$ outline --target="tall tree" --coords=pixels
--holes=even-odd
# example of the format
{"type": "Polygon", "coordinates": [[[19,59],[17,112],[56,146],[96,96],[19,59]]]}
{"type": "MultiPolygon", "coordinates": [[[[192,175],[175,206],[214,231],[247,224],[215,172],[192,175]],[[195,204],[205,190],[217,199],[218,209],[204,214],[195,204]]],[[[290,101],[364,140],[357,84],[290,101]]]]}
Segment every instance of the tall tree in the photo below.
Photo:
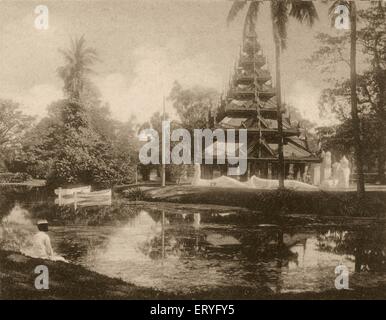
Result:
{"type": "Polygon", "coordinates": [[[356,94],[357,86],[356,57],[357,33],[357,13],[355,1],[349,1],[350,19],[350,25],[351,29],[350,36],[350,41],[351,45],[350,52],[350,70],[351,92],[350,91],[351,99],[351,113],[353,124],[354,135],[355,149],[356,158],[357,176],[358,174],[357,191],[358,195],[361,199],[364,195],[365,191],[365,185],[363,167],[363,158],[361,142],[361,133],[360,122],[358,114],[357,99],[357,92],[356,94]]]}
{"type": "Polygon", "coordinates": [[[169,95],[168,99],[172,102],[173,106],[176,111],[182,126],[189,130],[200,128],[206,128],[208,120],[208,115],[212,110],[218,101],[219,95],[217,91],[211,88],[196,86],[189,88],[183,88],[178,82],[174,82],[174,84],[169,95]]]}
{"type": "Polygon", "coordinates": [[[5,160],[4,158],[7,156],[9,151],[16,151],[17,145],[19,145],[23,135],[30,126],[32,124],[33,118],[29,116],[24,115],[20,109],[20,105],[10,100],[6,100],[0,99],[0,160],[5,160]]]}
{"type": "Polygon", "coordinates": [[[107,186],[119,183],[129,182],[133,179],[137,153],[134,134],[134,122],[121,123],[111,119],[108,105],[101,106],[97,96],[97,90],[88,77],[92,71],[92,67],[97,58],[96,50],[86,47],[84,37],[72,41],[70,49],[61,51],[67,63],[58,69],[58,74],[64,83],[64,91],[65,99],[54,102],[48,107],[48,116],[42,120],[30,134],[30,138],[25,146],[27,158],[19,160],[38,172],[45,168],[44,174],[50,184],[54,186],[58,185],[82,183],[107,186]],[[34,161],[31,167],[30,157],[34,161]]]}
{"type": "Polygon", "coordinates": [[[86,42],[84,36],[79,37],[81,38],[72,39],[70,49],[61,49],[59,50],[65,61],[65,65],[58,68],[57,72],[60,78],[63,80],[64,84],[63,90],[67,99],[79,102],[87,95],[90,95],[90,91],[95,92],[95,87],[88,77],[93,71],[92,67],[98,59],[97,53],[95,49],[86,46],[86,42]]]}
{"type": "Polygon", "coordinates": [[[385,173],[386,151],[386,6],[382,1],[381,1],[365,10],[357,12],[364,25],[358,32],[358,38],[363,47],[363,51],[369,58],[370,66],[371,70],[368,74],[368,86],[360,86],[362,91],[371,105],[375,112],[376,118],[380,128],[379,137],[379,143],[377,147],[378,182],[382,183],[386,183],[385,173]]]}
{"type": "Polygon", "coordinates": [[[347,1],[335,1],[330,8],[330,13],[334,13],[338,5],[344,5],[350,14],[347,18],[351,20],[351,32],[343,32],[338,35],[318,34],[317,38],[321,42],[321,46],[312,56],[310,61],[323,67],[321,71],[326,71],[329,75],[328,83],[332,83],[331,78],[341,62],[345,63],[351,72],[349,80],[338,80],[333,87],[324,90],[321,99],[321,105],[330,107],[342,122],[341,132],[351,132],[344,136],[351,137],[359,177],[357,190],[361,198],[365,190],[362,165],[369,164],[370,158],[374,158],[374,153],[378,166],[378,178],[380,182],[384,181],[384,173],[386,142],[386,94],[386,54],[386,22],[385,18],[386,10],[382,2],[375,3],[356,13],[355,3],[347,1]],[[356,71],[356,63],[358,52],[360,59],[369,62],[368,69],[359,76],[356,71]],[[361,20],[361,28],[356,31],[356,14],[361,20]],[[350,55],[351,60],[345,58],[350,55]],[[346,112],[348,107],[351,112],[346,112]],[[349,123],[352,128],[347,128],[349,123]]]}
{"type": "MultiPolygon", "coordinates": [[[[283,149],[284,140],[283,133],[282,115],[281,82],[281,67],[280,63],[282,50],[286,48],[287,33],[287,29],[289,18],[293,18],[302,23],[305,22],[309,25],[312,25],[318,16],[314,5],[312,1],[281,0],[279,1],[270,1],[271,15],[275,48],[276,74],[276,87],[277,109],[278,131],[279,139],[278,143],[279,183],[279,188],[284,188],[284,179],[285,173],[283,149]]],[[[251,1],[234,1],[228,15],[227,20],[228,24],[233,21],[240,11],[249,3],[248,10],[244,22],[244,36],[247,31],[255,30],[257,21],[260,3],[262,1],[256,0],[251,1]]]]}
{"type": "Polygon", "coordinates": [[[356,167],[358,179],[357,180],[357,193],[359,198],[363,198],[365,191],[365,185],[363,167],[363,153],[361,139],[361,132],[360,121],[358,113],[357,79],[357,72],[356,68],[357,64],[357,10],[355,1],[345,1],[340,0],[334,1],[330,9],[330,14],[335,13],[337,6],[342,5],[346,7],[349,12],[350,34],[350,59],[349,63],[350,67],[350,89],[351,111],[352,124],[354,137],[356,167]]]}

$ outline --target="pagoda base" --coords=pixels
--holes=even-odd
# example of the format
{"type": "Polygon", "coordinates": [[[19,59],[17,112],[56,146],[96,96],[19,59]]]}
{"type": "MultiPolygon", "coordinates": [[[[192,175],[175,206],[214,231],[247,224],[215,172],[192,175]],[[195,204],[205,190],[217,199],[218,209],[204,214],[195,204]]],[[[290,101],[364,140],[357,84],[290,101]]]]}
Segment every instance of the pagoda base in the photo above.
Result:
{"type": "MultiPolygon", "coordinates": [[[[227,168],[231,166],[227,164],[201,164],[201,179],[207,179],[211,180],[223,176],[227,176],[231,177],[240,181],[246,181],[253,176],[264,179],[278,179],[278,162],[265,161],[260,159],[256,160],[254,159],[248,161],[247,171],[245,174],[238,176],[229,176],[227,168]]],[[[300,162],[296,161],[292,162],[287,160],[285,163],[285,179],[290,180],[295,180],[308,183],[311,183],[311,178],[310,165],[305,162],[300,162]]]]}

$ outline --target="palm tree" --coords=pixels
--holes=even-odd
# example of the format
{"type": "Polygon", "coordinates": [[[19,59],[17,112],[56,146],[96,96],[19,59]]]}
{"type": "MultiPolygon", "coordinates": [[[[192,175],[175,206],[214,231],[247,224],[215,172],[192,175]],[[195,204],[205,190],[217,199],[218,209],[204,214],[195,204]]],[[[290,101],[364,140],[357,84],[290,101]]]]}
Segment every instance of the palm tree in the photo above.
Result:
{"type": "Polygon", "coordinates": [[[92,84],[86,76],[94,72],[91,67],[98,59],[95,49],[86,46],[86,42],[83,35],[79,38],[71,40],[71,45],[70,49],[60,49],[59,51],[63,56],[66,64],[57,70],[59,76],[64,82],[64,86],[63,88],[65,96],[71,100],[76,101],[81,101],[83,93],[87,93],[88,90],[92,89],[92,84]]]}
{"type": "MultiPolygon", "coordinates": [[[[282,0],[270,1],[271,15],[275,48],[276,74],[276,88],[277,110],[278,130],[279,140],[278,144],[279,184],[279,188],[284,188],[284,181],[285,173],[283,149],[284,139],[283,135],[282,112],[281,85],[281,67],[280,63],[281,51],[286,48],[287,32],[287,27],[289,18],[294,18],[301,23],[305,22],[311,26],[318,17],[315,6],[312,1],[282,0]]],[[[228,15],[227,20],[228,24],[233,21],[240,11],[249,3],[249,5],[244,24],[244,36],[246,31],[255,30],[260,4],[260,0],[245,1],[234,1],[228,15]]]]}
{"type": "Polygon", "coordinates": [[[361,135],[360,120],[358,114],[358,110],[357,103],[358,99],[356,89],[357,91],[356,55],[357,33],[357,11],[355,1],[343,1],[339,0],[334,2],[330,8],[330,14],[335,11],[336,7],[339,5],[343,5],[347,7],[349,11],[350,29],[350,89],[351,111],[355,153],[357,174],[358,178],[357,183],[357,193],[359,198],[363,198],[365,193],[365,185],[363,167],[363,155],[361,139],[361,135]]]}

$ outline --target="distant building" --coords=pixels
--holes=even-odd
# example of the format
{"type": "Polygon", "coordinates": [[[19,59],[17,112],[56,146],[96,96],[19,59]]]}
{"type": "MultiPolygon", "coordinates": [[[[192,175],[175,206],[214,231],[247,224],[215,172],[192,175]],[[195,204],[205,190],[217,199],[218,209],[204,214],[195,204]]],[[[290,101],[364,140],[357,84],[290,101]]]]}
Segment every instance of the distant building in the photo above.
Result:
{"type": "MultiPolygon", "coordinates": [[[[222,110],[222,114],[216,123],[212,123],[213,127],[227,129],[248,129],[248,135],[248,169],[246,174],[239,179],[244,180],[253,175],[265,178],[278,178],[278,131],[276,93],[272,83],[272,79],[267,64],[267,59],[263,54],[255,32],[244,37],[239,59],[230,82],[228,91],[225,98],[221,98],[220,110],[222,110]]],[[[284,144],[283,149],[285,161],[285,174],[287,179],[309,180],[310,164],[318,163],[322,160],[309,150],[306,136],[302,135],[301,127],[292,125],[289,117],[283,116],[283,122],[284,144]]],[[[209,165],[203,164],[201,172],[204,179],[209,179],[221,175],[226,175],[228,165],[209,165]]]]}

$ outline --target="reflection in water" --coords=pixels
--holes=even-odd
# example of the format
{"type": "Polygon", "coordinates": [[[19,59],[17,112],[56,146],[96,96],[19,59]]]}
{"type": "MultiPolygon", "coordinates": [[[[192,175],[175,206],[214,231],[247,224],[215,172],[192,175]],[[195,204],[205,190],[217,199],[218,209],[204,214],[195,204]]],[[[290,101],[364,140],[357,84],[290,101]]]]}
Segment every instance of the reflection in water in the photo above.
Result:
{"type": "MultiPolygon", "coordinates": [[[[310,229],[306,230],[284,231],[279,226],[267,224],[236,223],[238,214],[226,215],[227,221],[220,214],[196,213],[175,214],[167,211],[141,210],[138,214],[134,215],[121,227],[101,227],[101,234],[96,235],[99,231],[94,227],[94,235],[100,240],[90,243],[85,253],[75,260],[95,271],[120,278],[138,285],[154,287],[175,292],[231,286],[238,286],[266,292],[316,291],[334,288],[335,267],[342,263],[348,267],[351,272],[355,272],[357,245],[359,240],[364,241],[359,231],[335,230],[317,231],[310,229]]],[[[83,231],[79,230],[75,238],[82,239],[79,234],[91,231],[87,226],[83,231]]],[[[385,234],[379,243],[385,244],[385,234]]],[[[69,238],[69,229],[63,237],[69,238]]]]}
{"type": "MultiPolygon", "coordinates": [[[[277,292],[316,291],[334,289],[335,267],[342,263],[350,269],[350,285],[360,278],[365,283],[374,279],[374,270],[377,274],[376,281],[386,281],[385,253],[386,233],[383,224],[373,225],[353,229],[339,228],[322,229],[303,223],[290,224],[284,219],[277,221],[245,212],[202,212],[198,210],[173,212],[166,210],[160,211],[143,207],[142,209],[122,203],[114,203],[111,208],[95,208],[79,209],[76,216],[62,208],[50,207],[46,204],[28,205],[28,209],[34,217],[44,214],[56,225],[51,230],[52,244],[57,253],[72,261],[95,271],[111,276],[118,277],[141,286],[149,286],[176,292],[184,292],[234,286],[264,292],[277,292]]],[[[8,225],[3,221],[1,231],[8,225]]]]}
{"type": "MultiPolygon", "coordinates": [[[[150,258],[152,249],[150,244],[161,230],[161,225],[153,220],[148,213],[144,211],[140,211],[138,215],[127,223],[125,226],[119,228],[114,234],[110,236],[107,245],[98,254],[102,255],[107,260],[113,262],[126,260],[129,261],[140,261],[144,260],[148,261],[150,258]]],[[[96,260],[100,260],[100,256],[95,256],[96,260]]]]}
{"type": "Polygon", "coordinates": [[[200,227],[201,217],[200,213],[194,213],[194,223],[193,225],[195,229],[199,229],[200,227]]]}
{"type": "Polygon", "coordinates": [[[324,234],[318,235],[319,245],[319,249],[324,252],[335,253],[341,255],[350,255],[351,259],[355,264],[355,271],[358,272],[369,271],[386,272],[386,249],[384,225],[380,225],[367,228],[354,231],[356,232],[340,231],[330,231],[324,234]]]}
{"type": "Polygon", "coordinates": [[[226,274],[218,273],[216,266],[210,269],[212,262],[195,255],[200,249],[200,233],[190,223],[183,226],[182,230],[175,229],[175,225],[171,224],[169,219],[165,218],[165,211],[155,218],[147,212],[141,211],[136,217],[129,221],[126,225],[110,236],[105,246],[99,250],[94,251],[88,258],[87,265],[91,266],[96,271],[113,276],[117,276],[139,285],[153,286],[167,290],[173,290],[177,291],[186,290],[205,284],[205,276],[209,286],[220,285],[225,281],[226,274]]]}
{"type": "Polygon", "coordinates": [[[163,225],[167,223],[163,214],[160,221],[156,221],[150,216],[148,212],[142,210],[134,217],[127,222],[124,226],[117,228],[115,232],[111,234],[103,245],[89,252],[82,262],[91,267],[95,271],[112,276],[118,277],[136,284],[150,286],[161,286],[163,268],[166,264],[160,264],[163,258],[166,260],[168,269],[173,269],[174,261],[177,257],[174,248],[176,241],[171,237],[166,238],[163,225]],[[168,255],[164,254],[166,249],[168,249],[168,255]]]}
{"type": "Polygon", "coordinates": [[[218,246],[235,245],[239,245],[242,243],[234,237],[232,236],[214,233],[206,236],[205,240],[211,245],[214,246],[218,246]]]}

